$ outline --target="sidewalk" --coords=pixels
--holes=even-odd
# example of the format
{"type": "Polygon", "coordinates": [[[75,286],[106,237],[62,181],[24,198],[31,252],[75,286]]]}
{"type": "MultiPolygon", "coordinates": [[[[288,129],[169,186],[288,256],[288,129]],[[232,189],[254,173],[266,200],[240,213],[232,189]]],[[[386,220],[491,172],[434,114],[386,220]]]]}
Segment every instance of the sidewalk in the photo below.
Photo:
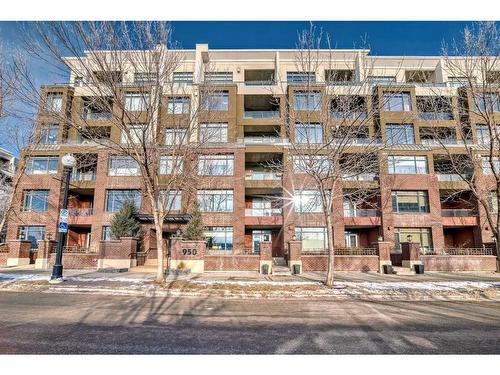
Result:
{"type": "Polygon", "coordinates": [[[64,270],[65,282],[56,285],[48,283],[50,272],[34,270],[32,266],[0,268],[0,291],[37,291],[45,293],[83,293],[148,296],[203,297],[226,298],[300,298],[417,300],[489,300],[500,301],[500,273],[443,273],[429,272],[423,275],[387,275],[370,272],[336,272],[334,288],[327,288],[322,282],[325,276],[323,272],[312,272],[290,276],[262,275],[256,272],[208,272],[203,274],[169,275],[164,286],[154,282],[154,273],[112,273],[89,270],[64,270]]]}

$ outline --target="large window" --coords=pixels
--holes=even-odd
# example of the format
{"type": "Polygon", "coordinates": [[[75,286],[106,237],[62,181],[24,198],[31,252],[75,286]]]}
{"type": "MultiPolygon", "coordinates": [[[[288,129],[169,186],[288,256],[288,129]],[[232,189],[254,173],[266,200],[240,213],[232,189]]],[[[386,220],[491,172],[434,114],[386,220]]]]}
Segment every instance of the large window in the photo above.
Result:
{"type": "Polygon", "coordinates": [[[136,176],[140,175],[140,169],[138,164],[136,160],[129,156],[112,156],[110,159],[108,173],[109,176],[136,176]]]}
{"type": "Polygon", "coordinates": [[[117,212],[122,208],[124,201],[130,201],[134,203],[135,207],[139,210],[141,205],[141,194],[140,190],[132,189],[123,190],[115,189],[106,190],[106,212],[117,212]]]}
{"type": "Polygon", "coordinates": [[[388,156],[388,166],[389,174],[428,174],[427,160],[426,156],[388,156]]]}
{"type": "Polygon", "coordinates": [[[216,250],[222,250],[231,251],[233,248],[233,227],[206,227],[204,234],[204,236],[206,239],[207,249],[216,250]]]}
{"type": "Polygon", "coordinates": [[[202,212],[233,212],[233,190],[199,190],[197,195],[200,208],[202,212]]]}
{"type": "Polygon", "coordinates": [[[173,75],[173,82],[176,83],[193,83],[193,72],[174,72],[173,75]]]}
{"type": "Polygon", "coordinates": [[[134,82],[137,83],[141,84],[148,83],[153,83],[157,81],[158,75],[156,72],[135,72],[134,75],[134,82]]]}
{"type": "Polygon", "coordinates": [[[165,145],[175,145],[186,144],[188,141],[187,136],[188,138],[188,134],[187,129],[181,129],[183,128],[177,129],[173,129],[169,128],[171,129],[165,129],[165,145]]]}
{"type": "Polygon", "coordinates": [[[177,156],[162,156],[160,159],[160,174],[164,175],[169,174],[178,174],[182,173],[183,167],[183,161],[181,157],[177,156]]]}
{"type": "Polygon", "coordinates": [[[384,111],[398,111],[396,112],[410,111],[412,110],[411,97],[409,93],[388,92],[383,94],[384,106],[384,111]]]}
{"type": "Polygon", "coordinates": [[[409,144],[414,144],[414,129],[413,125],[409,124],[386,124],[386,133],[387,143],[392,145],[409,144]]]}
{"type": "Polygon", "coordinates": [[[315,171],[319,173],[325,173],[329,171],[331,163],[327,156],[315,155],[295,155],[292,157],[293,169],[294,173],[308,173],[312,171],[315,171]]]}
{"type": "Polygon", "coordinates": [[[191,98],[182,96],[180,97],[171,97],[168,99],[167,108],[167,113],[170,114],[185,114],[189,113],[190,107],[190,99],[191,98]]]}
{"type": "Polygon", "coordinates": [[[233,175],[234,165],[234,155],[199,155],[198,174],[201,175],[215,176],[218,175],[225,176],[229,176],[233,175]]]}
{"type": "Polygon", "coordinates": [[[132,144],[147,144],[152,143],[153,137],[152,128],[145,124],[141,123],[128,124],[129,131],[129,135],[124,131],[122,131],[121,138],[121,144],[129,144],[129,142],[132,144]]]}
{"type": "Polygon", "coordinates": [[[294,111],[321,111],[321,93],[318,91],[294,91],[294,111]]]}
{"type": "Polygon", "coordinates": [[[102,231],[101,238],[102,241],[109,241],[113,240],[112,229],[111,231],[111,226],[107,225],[102,227],[102,231]]]}
{"type": "Polygon", "coordinates": [[[221,91],[217,92],[206,94],[205,99],[206,100],[205,107],[210,111],[228,111],[229,103],[229,91],[221,91]]]}
{"type": "Polygon", "coordinates": [[[200,132],[199,137],[200,143],[226,143],[228,140],[228,127],[227,123],[209,123],[205,124],[200,124],[200,132]]]}
{"type": "Polygon", "coordinates": [[[19,239],[28,240],[32,242],[32,247],[33,249],[38,248],[38,242],[36,241],[43,240],[45,237],[45,226],[20,226],[18,230],[18,237],[19,239]]]}
{"type": "Polygon", "coordinates": [[[321,196],[319,190],[295,190],[293,199],[295,212],[300,213],[318,213],[323,212],[323,205],[321,200],[321,196]]]}
{"type": "Polygon", "coordinates": [[[476,132],[477,140],[478,144],[488,144],[490,141],[490,134],[489,127],[486,125],[476,125],[476,132]]]}
{"type": "Polygon", "coordinates": [[[302,249],[309,251],[320,250],[324,250],[327,246],[327,242],[326,227],[295,227],[295,235],[297,239],[302,241],[302,249]]]}
{"type": "Polygon", "coordinates": [[[62,93],[54,92],[48,92],[46,98],[45,109],[48,111],[57,112],[61,112],[62,108],[62,101],[63,95],[62,93]]]}
{"type": "Polygon", "coordinates": [[[160,193],[160,204],[166,208],[167,212],[172,211],[177,211],[181,210],[181,197],[182,195],[180,190],[161,190],[160,193]]]}
{"type": "Polygon", "coordinates": [[[316,81],[316,77],[315,72],[287,72],[287,82],[290,83],[315,83],[316,81]]]}
{"type": "Polygon", "coordinates": [[[24,192],[23,207],[23,211],[42,212],[46,212],[48,209],[48,202],[49,190],[28,190],[24,192]]]}
{"type": "Polygon", "coordinates": [[[56,156],[39,156],[37,157],[30,157],[27,162],[26,169],[26,174],[56,174],[58,171],[59,158],[56,156]]]}
{"type": "Polygon", "coordinates": [[[233,81],[233,73],[231,72],[206,72],[205,75],[205,82],[216,83],[229,83],[233,81]]]}
{"type": "Polygon", "coordinates": [[[493,157],[483,156],[481,160],[482,162],[482,170],[483,174],[488,175],[492,175],[494,171],[496,174],[500,173],[500,158],[498,157],[493,157]]]}
{"type": "Polygon", "coordinates": [[[477,111],[484,112],[500,112],[500,98],[498,94],[494,93],[484,93],[478,94],[474,97],[475,106],[477,111]]]}
{"type": "Polygon", "coordinates": [[[59,125],[57,124],[45,124],[41,126],[40,137],[40,143],[44,145],[57,144],[58,139],[59,125]]]}
{"type": "Polygon", "coordinates": [[[420,244],[420,248],[425,250],[432,249],[432,239],[431,232],[430,228],[395,228],[395,245],[396,249],[401,249],[401,243],[406,242],[411,238],[411,242],[415,242],[420,244]]]}
{"type": "Polygon", "coordinates": [[[125,110],[130,111],[146,111],[149,100],[149,93],[126,93],[125,96],[125,110]]]}
{"type": "Polygon", "coordinates": [[[307,124],[295,123],[295,131],[296,143],[301,144],[321,144],[323,141],[323,130],[322,125],[318,123],[311,124],[307,124]]]}
{"type": "Polygon", "coordinates": [[[428,191],[394,191],[391,193],[393,212],[400,213],[429,213],[429,208],[428,191]]]}

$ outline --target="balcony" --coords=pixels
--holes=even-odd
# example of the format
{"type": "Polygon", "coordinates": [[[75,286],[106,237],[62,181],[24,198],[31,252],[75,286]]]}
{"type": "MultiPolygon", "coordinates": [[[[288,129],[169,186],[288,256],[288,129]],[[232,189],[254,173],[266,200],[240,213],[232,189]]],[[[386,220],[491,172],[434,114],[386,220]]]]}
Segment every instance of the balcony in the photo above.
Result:
{"type": "Polygon", "coordinates": [[[270,144],[277,144],[284,143],[287,141],[286,140],[280,137],[272,136],[245,136],[243,140],[244,144],[255,144],[259,145],[261,144],[265,145],[270,144]]]}
{"type": "Polygon", "coordinates": [[[278,226],[283,224],[282,208],[246,208],[245,211],[245,225],[252,226],[278,226]]]}
{"type": "Polygon", "coordinates": [[[282,180],[282,173],[278,172],[268,171],[258,171],[246,170],[245,173],[245,180],[258,181],[278,181],[282,180]]]}
{"type": "Polygon", "coordinates": [[[458,139],[448,138],[446,139],[421,139],[420,143],[423,145],[428,145],[432,146],[437,145],[435,146],[446,145],[458,145],[458,139]]]}
{"type": "Polygon", "coordinates": [[[270,119],[279,118],[280,116],[280,112],[278,111],[253,111],[249,110],[249,111],[245,110],[244,113],[244,118],[247,119],[270,119]]]}
{"type": "Polygon", "coordinates": [[[275,77],[275,73],[273,69],[257,69],[253,70],[245,70],[244,75],[244,84],[248,86],[267,86],[276,84],[275,77]]]}
{"type": "Polygon", "coordinates": [[[112,113],[110,112],[90,111],[84,111],[82,114],[82,118],[85,120],[111,120],[112,118],[112,113]]]}
{"type": "Polygon", "coordinates": [[[77,171],[72,173],[71,177],[71,181],[75,182],[94,181],[95,181],[96,176],[96,172],[97,171],[94,170],[90,171],[77,171]]]}
{"type": "Polygon", "coordinates": [[[359,226],[376,226],[381,225],[380,211],[377,209],[366,209],[351,208],[347,209],[344,209],[344,225],[352,227],[359,226]]]}
{"type": "Polygon", "coordinates": [[[478,224],[478,219],[477,215],[474,210],[470,209],[451,209],[447,208],[441,210],[442,220],[443,226],[474,226],[478,224]]]}
{"type": "Polygon", "coordinates": [[[380,211],[376,209],[345,209],[344,212],[344,217],[373,217],[380,216],[380,211]]]}
{"type": "Polygon", "coordinates": [[[91,225],[92,223],[93,212],[93,208],[89,207],[91,208],[68,208],[69,218],[69,224],[72,225],[91,225]]]}
{"type": "Polygon", "coordinates": [[[333,111],[332,110],[331,115],[333,119],[340,119],[340,120],[344,119],[355,120],[353,119],[361,120],[366,119],[367,115],[366,111],[333,111]]]}
{"type": "Polygon", "coordinates": [[[417,117],[419,120],[430,121],[452,120],[453,120],[453,113],[449,112],[419,112],[418,114],[417,112],[417,117]]]}
{"type": "Polygon", "coordinates": [[[437,180],[441,182],[453,182],[457,181],[461,182],[463,181],[462,177],[458,174],[436,174],[437,180]]]}
{"type": "Polygon", "coordinates": [[[352,176],[347,176],[343,177],[343,180],[350,181],[374,181],[377,179],[378,175],[374,173],[363,173],[365,174],[361,174],[352,176]]]}

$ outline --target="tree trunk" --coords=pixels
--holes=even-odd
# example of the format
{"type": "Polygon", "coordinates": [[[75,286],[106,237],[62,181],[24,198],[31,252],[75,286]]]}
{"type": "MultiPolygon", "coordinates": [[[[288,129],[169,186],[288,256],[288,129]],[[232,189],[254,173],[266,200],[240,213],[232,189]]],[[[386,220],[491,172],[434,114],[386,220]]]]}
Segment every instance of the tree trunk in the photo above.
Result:
{"type": "Polygon", "coordinates": [[[332,224],[332,220],[331,213],[326,214],[327,237],[328,241],[328,266],[326,278],[326,286],[333,286],[334,280],[334,260],[335,256],[334,251],[333,235],[332,224]]]}
{"type": "Polygon", "coordinates": [[[162,283],[165,281],[164,266],[164,249],[162,231],[163,231],[162,224],[159,220],[157,213],[154,213],[154,221],[156,233],[157,251],[157,270],[156,281],[162,283]]]}

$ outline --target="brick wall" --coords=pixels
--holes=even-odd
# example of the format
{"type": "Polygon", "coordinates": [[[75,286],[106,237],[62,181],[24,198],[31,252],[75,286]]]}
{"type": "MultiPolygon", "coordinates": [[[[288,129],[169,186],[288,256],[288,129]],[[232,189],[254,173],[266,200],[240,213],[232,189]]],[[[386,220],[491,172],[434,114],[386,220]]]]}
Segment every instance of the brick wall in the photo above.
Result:
{"type": "MultiPolygon", "coordinates": [[[[97,262],[99,258],[99,254],[88,254],[68,253],[64,253],[62,262],[65,269],[76,269],[97,268],[97,262]]],[[[56,253],[51,253],[49,257],[49,267],[52,267],[55,262],[56,253]]]]}
{"type": "Polygon", "coordinates": [[[467,256],[427,255],[420,258],[423,262],[425,271],[496,271],[496,256],[467,256]]]}
{"type": "Polygon", "coordinates": [[[0,252],[0,267],[5,266],[6,266],[8,257],[8,252],[2,252],[4,251],[0,252]]]}
{"type": "MultiPolygon", "coordinates": [[[[335,256],[334,269],[338,271],[378,271],[379,266],[378,261],[378,256],[342,256],[339,255],[335,256]]],[[[314,255],[310,255],[304,256],[303,254],[302,261],[303,271],[326,271],[328,263],[328,256],[314,255]]]]}
{"type": "Polygon", "coordinates": [[[259,255],[223,255],[219,256],[205,255],[205,271],[259,271],[259,266],[260,260],[259,255]]]}

